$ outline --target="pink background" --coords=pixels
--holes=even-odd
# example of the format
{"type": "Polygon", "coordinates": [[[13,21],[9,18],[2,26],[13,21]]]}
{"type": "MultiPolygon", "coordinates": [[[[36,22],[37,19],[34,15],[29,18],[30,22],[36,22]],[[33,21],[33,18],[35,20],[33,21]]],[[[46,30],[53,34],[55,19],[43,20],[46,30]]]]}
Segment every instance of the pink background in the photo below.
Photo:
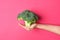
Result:
{"type": "Polygon", "coordinates": [[[21,27],[18,26],[17,21],[17,17],[18,13],[24,11],[22,10],[28,9],[36,13],[36,14],[41,16],[42,18],[43,19],[39,20],[40,23],[49,24],[60,25],[60,0],[0,0],[0,40],[60,40],[60,36],[50,32],[43,30],[35,29],[31,31],[27,31],[21,27]]]}

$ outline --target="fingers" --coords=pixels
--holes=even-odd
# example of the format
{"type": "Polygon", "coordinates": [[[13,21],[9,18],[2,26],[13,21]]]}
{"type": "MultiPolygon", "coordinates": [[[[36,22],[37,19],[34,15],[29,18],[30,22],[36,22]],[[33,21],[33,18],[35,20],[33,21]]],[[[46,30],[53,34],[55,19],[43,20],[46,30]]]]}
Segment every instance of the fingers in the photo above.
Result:
{"type": "Polygon", "coordinates": [[[18,24],[18,25],[29,31],[36,27],[37,25],[38,24],[33,24],[29,27],[27,27],[19,23],[18,24]]]}
{"type": "Polygon", "coordinates": [[[30,28],[23,25],[19,23],[18,24],[18,25],[29,31],[30,30],[32,30],[30,28]]]}
{"type": "Polygon", "coordinates": [[[19,23],[17,24],[25,29],[27,29],[25,26],[19,23]]]}
{"type": "Polygon", "coordinates": [[[19,23],[17,24],[20,26],[25,27],[25,26],[19,23]]]}

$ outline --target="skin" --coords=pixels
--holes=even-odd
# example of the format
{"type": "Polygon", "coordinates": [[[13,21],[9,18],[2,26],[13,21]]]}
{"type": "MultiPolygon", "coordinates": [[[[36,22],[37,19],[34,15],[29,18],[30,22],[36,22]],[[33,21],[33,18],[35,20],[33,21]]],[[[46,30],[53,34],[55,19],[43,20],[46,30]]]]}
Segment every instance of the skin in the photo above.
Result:
{"type": "Polygon", "coordinates": [[[50,25],[38,24],[33,24],[29,27],[26,27],[26,26],[19,23],[18,22],[19,26],[20,26],[27,30],[32,30],[33,28],[37,28],[49,31],[50,32],[56,33],[56,34],[60,35],[60,26],[50,25]]]}

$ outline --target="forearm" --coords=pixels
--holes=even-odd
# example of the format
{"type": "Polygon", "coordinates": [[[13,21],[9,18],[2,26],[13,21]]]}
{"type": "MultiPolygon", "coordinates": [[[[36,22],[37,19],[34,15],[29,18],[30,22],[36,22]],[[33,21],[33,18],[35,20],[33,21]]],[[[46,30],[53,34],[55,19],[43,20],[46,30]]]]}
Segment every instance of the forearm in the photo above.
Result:
{"type": "Polygon", "coordinates": [[[60,27],[58,26],[50,25],[38,24],[37,28],[49,31],[60,35],[60,27]]]}

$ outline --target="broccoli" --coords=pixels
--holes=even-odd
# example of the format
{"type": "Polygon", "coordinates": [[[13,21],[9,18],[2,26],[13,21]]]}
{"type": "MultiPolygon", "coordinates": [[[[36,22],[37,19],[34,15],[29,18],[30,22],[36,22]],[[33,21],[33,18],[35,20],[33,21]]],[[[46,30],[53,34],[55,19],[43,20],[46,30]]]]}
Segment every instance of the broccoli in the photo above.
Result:
{"type": "Polygon", "coordinates": [[[37,15],[32,12],[28,10],[26,10],[21,13],[19,13],[17,19],[19,20],[23,19],[25,23],[25,26],[31,26],[31,24],[35,23],[38,19],[38,17],[36,16],[37,15]]]}

